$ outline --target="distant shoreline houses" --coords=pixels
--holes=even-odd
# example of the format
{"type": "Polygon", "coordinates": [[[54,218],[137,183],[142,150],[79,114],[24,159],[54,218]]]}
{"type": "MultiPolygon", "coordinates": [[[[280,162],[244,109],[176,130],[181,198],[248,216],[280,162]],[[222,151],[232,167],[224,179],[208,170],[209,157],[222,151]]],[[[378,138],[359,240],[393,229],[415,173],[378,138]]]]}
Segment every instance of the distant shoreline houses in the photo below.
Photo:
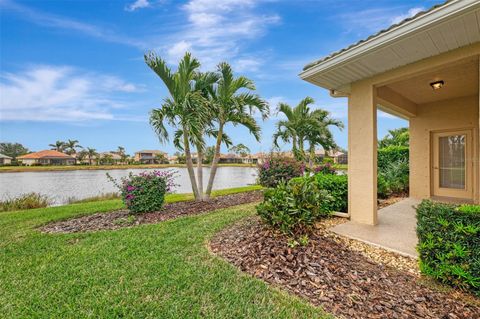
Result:
{"type": "MultiPolygon", "coordinates": [[[[38,152],[34,152],[17,157],[18,164],[29,166],[54,165],[119,165],[142,164],[184,164],[184,157],[176,155],[169,156],[167,153],[159,150],[143,150],[135,152],[133,157],[128,156],[114,151],[98,153],[96,155],[82,156],[78,152],[71,155],[54,150],[43,150],[38,152]]],[[[270,153],[259,152],[254,154],[241,154],[229,153],[221,154],[219,163],[224,164],[247,164],[254,165],[263,163],[265,159],[270,153]]],[[[338,151],[331,151],[317,150],[314,155],[320,160],[326,158],[331,158],[334,163],[341,164],[348,164],[348,155],[338,151]]],[[[12,160],[10,157],[0,154],[0,165],[10,165],[12,160]]],[[[293,152],[277,152],[276,154],[287,157],[293,157],[293,152]]],[[[192,153],[192,161],[196,163],[198,157],[196,153],[192,153]]]]}

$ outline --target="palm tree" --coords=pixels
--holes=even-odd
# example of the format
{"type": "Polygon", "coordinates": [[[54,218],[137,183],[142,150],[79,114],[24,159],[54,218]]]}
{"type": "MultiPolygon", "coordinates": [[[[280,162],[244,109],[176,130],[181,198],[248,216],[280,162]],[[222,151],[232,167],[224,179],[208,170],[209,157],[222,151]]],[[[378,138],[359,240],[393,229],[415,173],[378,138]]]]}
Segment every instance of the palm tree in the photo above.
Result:
{"type": "Polygon", "coordinates": [[[205,144],[204,139],[205,128],[211,119],[210,111],[207,106],[207,101],[204,97],[201,91],[195,89],[195,80],[198,75],[198,71],[200,64],[198,60],[192,57],[190,53],[186,53],[180,62],[176,72],[172,72],[164,60],[157,56],[154,52],[144,55],[146,64],[157,74],[166,86],[170,96],[165,99],[161,107],[152,110],[150,116],[150,122],[161,142],[166,142],[169,138],[168,132],[165,126],[167,124],[176,129],[174,143],[177,149],[184,151],[186,159],[187,169],[195,199],[201,199],[202,195],[199,191],[194,171],[190,144],[194,145],[198,148],[203,149],[205,144]]]}
{"type": "Polygon", "coordinates": [[[98,154],[96,150],[97,149],[91,148],[86,148],[86,154],[89,161],[89,165],[92,165],[92,159],[98,156],[98,154]]]}
{"type": "Polygon", "coordinates": [[[125,164],[127,160],[127,156],[128,157],[125,152],[125,148],[121,146],[118,146],[117,149],[117,153],[120,155],[121,159],[121,163],[125,164]]]}
{"type": "Polygon", "coordinates": [[[54,144],[49,144],[52,150],[55,150],[59,152],[63,152],[65,148],[65,142],[57,140],[54,144]]]}
{"type": "Polygon", "coordinates": [[[66,153],[70,155],[75,154],[77,150],[75,149],[79,148],[83,148],[82,146],[78,144],[78,140],[70,140],[70,139],[66,142],[64,142],[64,150],[66,150],[66,153]]]}
{"type": "Polygon", "coordinates": [[[214,112],[214,119],[218,126],[216,134],[215,154],[213,160],[206,192],[207,199],[211,194],[220,156],[221,145],[225,135],[224,130],[226,124],[241,125],[247,128],[258,142],[260,139],[260,134],[261,130],[252,114],[254,111],[258,111],[264,120],[269,116],[269,110],[268,103],[260,98],[259,96],[252,93],[255,89],[254,83],[248,78],[241,76],[235,78],[231,66],[227,63],[223,62],[216,67],[219,74],[219,80],[217,85],[210,91],[210,104],[211,108],[214,112]]]}
{"type": "Polygon", "coordinates": [[[328,126],[335,126],[339,128],[343,128],[343,122],[331,118],[329,112],[321,109],[311,111],[309,105],[313,104],[314,100],[310,97],[305,97],[295,108],[285,103],[280,103],[278,112],[282,113],[286,116],[286,120],[280,120],[276,125],[277,129],[273,136],[275,146],[278,147],[278,140],[280,139],[285,142],[292,142],[292,151],[295,157],[299,160],[305,160],[305,142],[309,140],[310,144],[309,151],[314,154],[316,145],[324,145],[327,149],[334,146],[332,144],[333,138],[328,126]]]}

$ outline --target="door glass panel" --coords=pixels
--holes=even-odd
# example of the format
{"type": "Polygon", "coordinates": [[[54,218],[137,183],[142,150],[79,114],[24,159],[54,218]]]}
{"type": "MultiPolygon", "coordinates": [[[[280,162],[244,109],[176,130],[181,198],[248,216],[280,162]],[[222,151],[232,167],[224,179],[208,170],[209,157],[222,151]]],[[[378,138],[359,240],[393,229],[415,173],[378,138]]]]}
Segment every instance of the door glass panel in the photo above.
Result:
{"type": "Polygon", "coordinates": [[[452,136],[439,137],[439,174],[440,187],[444,188],[465,189],[466,164],[465,161],[466,145],[465,147],[466,135],[452,135],[452,136]]]}

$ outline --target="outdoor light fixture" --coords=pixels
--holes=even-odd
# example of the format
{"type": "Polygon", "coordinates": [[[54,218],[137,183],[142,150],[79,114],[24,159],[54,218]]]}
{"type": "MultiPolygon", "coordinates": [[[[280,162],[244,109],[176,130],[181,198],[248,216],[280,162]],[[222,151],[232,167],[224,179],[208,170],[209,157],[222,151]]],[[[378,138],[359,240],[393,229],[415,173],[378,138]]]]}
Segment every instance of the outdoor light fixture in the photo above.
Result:
{"type": "Polygon", "coordinates": [[[431,82],[430,85],[433,89],[433,90],[437,90],[442,88],[444,85],[444,81],[442,80],[439,81],[431,82]]]}

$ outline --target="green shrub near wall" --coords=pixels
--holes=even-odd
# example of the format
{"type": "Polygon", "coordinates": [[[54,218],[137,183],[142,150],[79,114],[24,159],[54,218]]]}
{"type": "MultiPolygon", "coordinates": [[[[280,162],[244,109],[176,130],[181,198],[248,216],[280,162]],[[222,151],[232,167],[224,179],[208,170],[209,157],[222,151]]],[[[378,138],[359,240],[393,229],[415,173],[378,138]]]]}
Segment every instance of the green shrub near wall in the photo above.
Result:
{"type": "Polygon", "coordinates": [[[288,183],[282,182],[275,188],[267,189],[264,193],[264,201],[256,207],[258,214],[264,222],[286,234],[303,233],[319,219],[330,215],[331,209],[332,198],[327,191],[319,189],[314,177],[306,176],[292,179],[288,183]]]}
{"type": "Polygon", "coordinates": [[[387,147],[378,149],[378,156],[377,161],[378,161],[377,165],[379,170],[382,170],[388,167],[392,163],[397,162],[401,162],[403,161],[409,163],[409,147],[403,146],[389,146],[387,147]]]}
{"type": "Polygon", "coordinates": [[[319,174],[315,175],[315,180],[319,189],[326,190],[333,199],[331,203],[329,208],[333,211],[338,212],[347,212],[348,204],[348,179],[347,175],[319,174]]]}
{"type": "Polygon", "coordinates": [[[469,289],[480,297],[480,205],[455,205],[433,202],[425,199],[417,208],[417,233],[419,240],[418,249],[420,261],[420,270],[425,274],[445,283],[464,289],[469,289]]]}

